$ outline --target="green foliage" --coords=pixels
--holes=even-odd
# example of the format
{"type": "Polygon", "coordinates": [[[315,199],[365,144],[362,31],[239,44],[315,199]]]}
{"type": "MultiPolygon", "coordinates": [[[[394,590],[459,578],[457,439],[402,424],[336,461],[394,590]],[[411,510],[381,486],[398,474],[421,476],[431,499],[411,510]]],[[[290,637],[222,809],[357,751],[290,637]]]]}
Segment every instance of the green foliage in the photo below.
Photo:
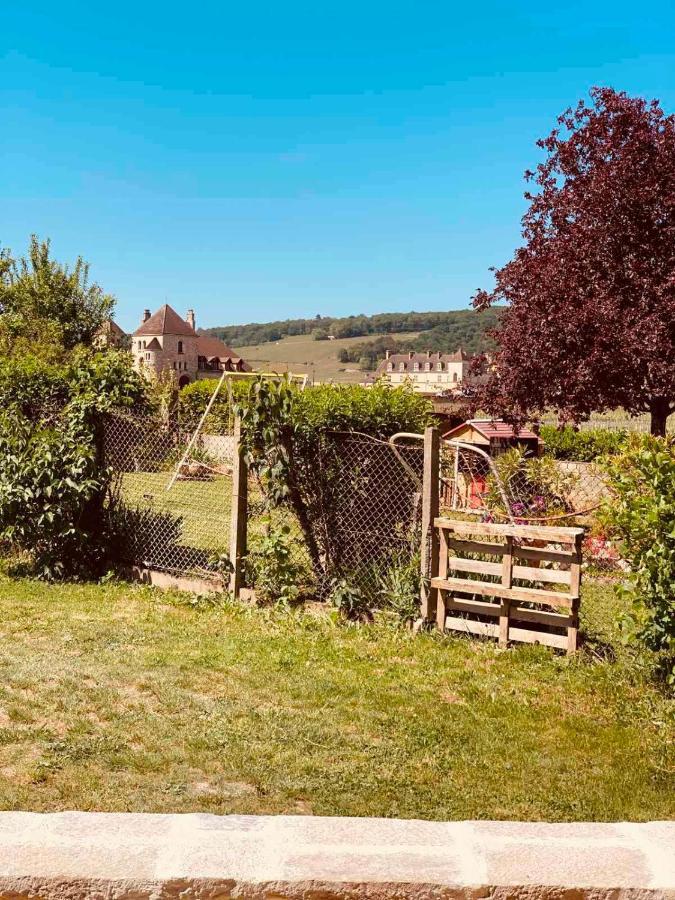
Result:
{"type": "Polygon", "coordinates": [[[286,524],[274,524],[269,514],[265,520],[265,532],[257,540],[246,560],[248,576],[255,585],[257,595],[263,600],[289,604],[296,602],[299,596],[302,571],[302,567],[295,563],[293,557],[293,544],[290,526],[286,524]]]}
{"type": "Polygon", "coordinates": [[[337,355],[341,362],[358,362],[362,369],[373,371],[388,352],[399,353],[411,351],[451,353],[456,351],[461,347],[470,354],[476,354],[484,352],[492,347],[492,342],[488,332],[498,325],[499,309],[492,309],[485,312],[467,311],[454,311],[444,314],[447,318],[440,323],[422,331],[420,335],[414,338],[396,339],[389,334],[381,336],[371,341],[359,343],[347,348],[341,348],[337,355]]]}
{"type": "Polygon", "coordinates": [[[419,554],[404,552],[393,558],[379,578],[379,585],[380,607],[393,614],[400,623],[410,623],[418,617],[420,610],[421,568],[419,554]]]}
{"type": "Polygon", "coordinates": [[[315,341],[323,341],[328,340],[328,335],[327,331],[323,328],[317,328],[312,331],[312,336],[315,341]]]}
{"type": "Polygon", "coordinates": [[[107,477],[100,464],[92,436],[86,425],[81,406],[71,406],[53,426],[35,425],[15,411],[10,415],[3,413],[0,419],[0,540],[7,548],[31,551],[38,576],[49,579],[80,574],[93,568],[100,559],[102,552],[99,530],[101,526],[99,501],[107,483],[107,477]]]}
{"type": "Polygon", "coordinates": [[[112,313],[115,299],[105,294],[99,285],[89,283],[89,266],[79,256],[72,267],[65,266],[50,258],[50,241],[40,241],[34,234],[31,239],[27,257],[15,261],[7,250],[2,254],[0,268],[0,338],[6,352],[25,352],[30,343],[50,344],[52,351],[59,345],[67,351],[80,344],[90,344],[98,330],[112,313]]]}
{"type": "Polygon", "coordinates": [[[67,577],[97,572],[105,557],[103,499],[110,480],[100,453],[102,416],[109,408],[143,403],[145,385],[132,368],[129,354],[114,352],[99,353],[81,349],[70,355],[66,363],[59,366],[43,362],[37,357],[11,357],[0,364],[0,539],[6,548],[31,553],[38,574],[45,578],[67,577]]]}
{"type": "MultiPolygon", "coordinates": [[[[404,332],[424,332],[418,340],[421,349],[441,350],[446,353],[457,348],[460,344],[471,351],[483,348],[485,332],[496,325],[500,310],[490,310],[485,313],[479,313],[473,310],[454,310],[456,311],[384,313],[368,316],[360,315],[341,318],[321,317],[306,319],[296,319],[266,323],[255,323],[207,329],[207,333],[215,335],[231,346],[238,346],[276,341],[286,336],[312,334],[317,330],[338,338],[360,337],[366,335],[386,335],[404,332]]],[[[405,349],[419,349],[406,344],[405,349]]]]}
{"type": "Polygon", "coordinates": [[[562,428],[548,425],[542,425],[540,431],[540,436],[544,443],[546,455],[558,459],[586,462],[590,462],[600,457],[619,452],[625,445],[628,435],[628,431],[612,431],[604,429],[595,429],[578,431],[568,425],[562,428]]]}
{"type": "Polygon", "coordinates": [[[422,432],[431,421],[432,408],[430,402],[407,387],[393,389],[384,383],[367,388],[357,385],[319,385],[296,393],[293,414],[295,428],[301,430],[309,437],[315,431],[353,431],[384,439],[399,431],[422,432]]]}
{"type": "MultiPolygon", "coordinates": [[[[357,467],[344,461],[334,441],[335,433],[356,432],[383,439],[399,431],[421,432],[430,418],[430,404],[407,388],[391,388],[383,384],[370,389],[357,386],[319,386],[301,391],[287,380],[274,381],[260,378],[251,384],[248,397],[237,406],[242,424],[242,439],[247,462],[260,481],[269,508],[283,504],[291,508],[301,528],[312,565],[318,579],[340,577],[344,558],[349,556],[341,537],[346,530],[340,526],[340,516],[344,514],[344,498],[366,489],[357,467]]],[[[396,490],[396,484],[392,481],[388,490],[396,490]]]]}
{"type": "MultiPolygon", "coordinates": [[[[490,472],[487,479],[487,494],[485,500],[488,508],[499,513],[503,519],[507,512],[504,498],[500,490],[500,482],[504,489],[510,511],[517,519],[534,520],[554,516],[558,517],[572,512],[567,501],[578,479],[577,474],[563,472],[550,457],[529,457],[526,451],[519,448],[511,448],[494,459],[498,479],[490,472]]],[[[565,524],[559,520],[556,524],[565,524]]]]}
{"type": "Polygon", "coordinates": [[[647,436],[631,436],[621,454],[609,459],[605,465],[610,478],[614,494],[605,511],[606,522],[620,541],[622,555],[631,565],[631,575],[628,585],[622,588],[632,601],[632,611],[625,621],[627,633],[638,637],[648,648],[659,653],[668,672],[670,682],[675,684],[675,438],[664,439],[647,436]]]}
{"type": "Polygon", "coordinates": [[[353,579],[337,578],[332,581],[329,603],[339,611],[341,615],[350,620],[367,620],[372,618],[369,599],[367,595],[353,579]]]}
{"type": "MultiPolygon", "coordinates": [[[[243,401],[248,394],[250,381],[233,379],[222,386],[205,423],[204,431],[213,434],[230,433],[234,405],[243,401]]],[[[209,379],[194,382],[181,389],[177,396],[179,423],[188,430],[196,428],[217,385],[217,381],[209,379]]]]}

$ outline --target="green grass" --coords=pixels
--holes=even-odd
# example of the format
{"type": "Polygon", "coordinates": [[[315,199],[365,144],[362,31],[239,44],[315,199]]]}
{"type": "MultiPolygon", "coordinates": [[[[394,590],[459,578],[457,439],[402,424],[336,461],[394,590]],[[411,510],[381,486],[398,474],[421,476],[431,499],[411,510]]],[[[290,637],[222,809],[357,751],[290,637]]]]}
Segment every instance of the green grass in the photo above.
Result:
{"type": "Polygon", "coordinates": [[[229,477],[220,475],[208,480],[176,480],[169,491],[167,487],[172,475],[172,471],[156,472],[125,472],[122,479],[122,495],[126,503],[132,507],[149,508],[183,518],[180,544],[214,552],[221,550],[226,551],[229,547],[232,483],[229,477]]]}
{"type": "Polygon", "coordinates": [[[615,603],[607,586],[587,586],[584,602],[585,623],[605,642],[571,660],[532,646],[501,652],[491,643],[413,634],[384,625],[344,627],[322,612],[297,613],[202,603],[125,584],[53,586],[4,578],[0,580],[0,807],[8,809],[58,810],[69,809],[334,814],[464,819],[473,818],[639,820],[674,816],[672,769],[668,770],[668,704],[630,655],[620,650],[614,663],[599,649],[614,642],[615,603]]]}
{"type": "MultiPolygon", "coordinates": [[[[242,357],[258,371],[274,371],[300,373],[307,373],[312,381],[323,382],[329,381],[358,383],[363,381],[366,373],[359,369],[358,363],[340,363],[337,358],[338,351],[343,347],[350,348],[358,344],[374,340],[378,335],[338,339],[331,341],[316,341],[309,335],[303,335],[284,337],[280,341],[237,347],[242,357]]],[[[407,332],[393,335],[397,339],[403,340],[417,337],[420,332],[407,332]]]]}

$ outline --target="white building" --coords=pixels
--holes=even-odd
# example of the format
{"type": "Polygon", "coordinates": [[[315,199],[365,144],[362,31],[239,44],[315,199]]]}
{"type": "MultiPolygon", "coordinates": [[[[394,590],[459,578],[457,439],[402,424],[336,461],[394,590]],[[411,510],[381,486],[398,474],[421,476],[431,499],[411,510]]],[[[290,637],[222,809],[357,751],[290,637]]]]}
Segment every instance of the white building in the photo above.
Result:
{"type": "Polygon", "coordinates": [[[461,349],[451,354],[433,353],[429,351],[422,353],[391,353],[387,350],[387,355],[377,368],[374,379],[383,378],[393,385],[410,383],[416,392],[432,394],[457,391],[472,381],[470,372],[471,358],[461,349]]]}

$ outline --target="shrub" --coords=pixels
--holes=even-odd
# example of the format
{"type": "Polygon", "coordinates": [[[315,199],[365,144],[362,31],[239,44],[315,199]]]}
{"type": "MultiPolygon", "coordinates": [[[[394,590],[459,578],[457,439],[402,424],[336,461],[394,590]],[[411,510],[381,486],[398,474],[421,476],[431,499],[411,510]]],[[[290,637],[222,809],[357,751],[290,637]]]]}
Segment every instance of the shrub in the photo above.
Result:
{"type": "Polygon", "coordinates": [[[628,431],[611,431],[603,429],[597,429],[577,431],[568,425],[561,429],[554,426],[541,426],[540,435],[544,443],[546,455],[558,459],[585,462],[590,462],[600,457],[617,453],[624,447],[628,436],[628,431]]]}
{"type": "Polygon", "coordinates": [[[632,599],[632,611],[624,624],[627,630],[659,654],[668,671],[671,683],[675,682],[675,438],[664,439],[647,436],[632,436],[623,451],[606,463],[614,495],[604,512],[606,523],[620,542],[622,556],[630,563],[632,573],[628,585],[621,588],[632,599]]]}
{"type": "Polygon", "coordinates": [[[50,366],[33,357],[13,357],[0,366],[0,542],[10,549],[30,552],[38,575],[45,578],[69,577],[100,573],[109,545],[103,508],[110,477],[101,454],[103,413],[114,406],[128,405],[144,400],[144,384],[132,369],[130,355],[119,353],[95,353],[83,350],[73,353],[62,366],[50,366]]]}
{"type": "Polygon", "coordinates": [[[38,575],[48,579],[78,575],[96,568],[102,557],[102,496],[107,484],[107,477],[100,464],[90,430],[83,421],[81,410],[70,409],[60,418],[57,426],[35,425],[16,412],[0,416],[0,540],[10,548],[30,551],[38,575]]]}
{"type": "MultiPolygon", "coordinates": [[[[204,432],[215,434],[227,433],[231,431],[233,408],[234,404],[241,403],[248,394],[250,382],[242,379],[229,381],[222,386],[205,423],[204,432]]],[[[217,381],[209,379],[194,382],[181,389],[178,395],[178,415],[181,426],[189,430],[196,428],[217,385],[217,381]]]]}

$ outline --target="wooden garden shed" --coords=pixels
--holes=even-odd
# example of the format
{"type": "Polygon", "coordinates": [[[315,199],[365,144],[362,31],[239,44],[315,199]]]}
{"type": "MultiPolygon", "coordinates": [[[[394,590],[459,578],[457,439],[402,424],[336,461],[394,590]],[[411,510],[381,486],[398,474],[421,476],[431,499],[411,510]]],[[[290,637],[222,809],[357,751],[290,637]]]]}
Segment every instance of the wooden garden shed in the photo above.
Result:
{"type": "Polygon", "coordinates": [[[543,445],[541,439],[532,431],[526,428],[516,431],[513,426],[502,420],[496,419],[471,419],[452,429],[443,435],[444,440],[457,440],[478,446],[492,457],[514,447],[519,447],[527,451],[534,456],[540,455],[543,445]]]}

